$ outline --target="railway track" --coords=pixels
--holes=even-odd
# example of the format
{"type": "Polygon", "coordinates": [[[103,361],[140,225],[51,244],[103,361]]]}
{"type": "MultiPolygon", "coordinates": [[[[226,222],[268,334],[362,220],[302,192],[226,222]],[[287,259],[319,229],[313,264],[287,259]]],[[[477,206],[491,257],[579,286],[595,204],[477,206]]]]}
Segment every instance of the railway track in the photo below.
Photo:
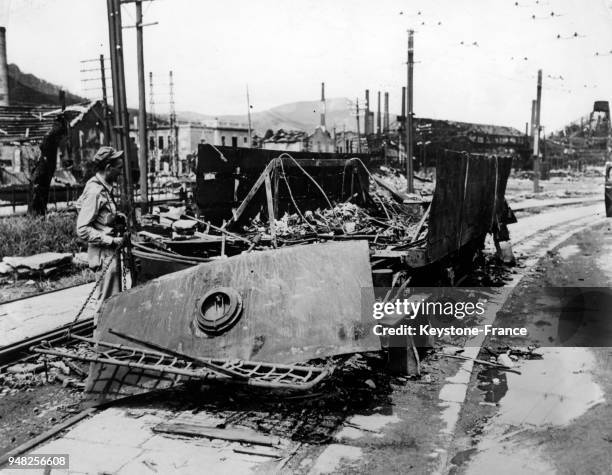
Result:
{"type": "Polygon", "coordinates": [[[67,343],[74,341],[73,335],[88,337],[93,335],[94,325],[93,318],[88,318],[74,324],[70,323],[49,331],[45,332],[39,334],[0,348],[0,374],[7,367],[16,363],[29,359],[30,357],[37,356],[30,351],[31,347],[46,342],[52,345],[67,343]]]}
{"type": "Polygon", "coordinates": [[[0,307],[3,305],[27,300],[34,297],[40,297],[38,296],[48,295],[83,286],[86,286],[94,282],[93,281],[83,284],[84,283],[79,283],[60,288],[38,292],[32,295],[27,295],[19,297],[12,299],[0,301],[0,307]]]}

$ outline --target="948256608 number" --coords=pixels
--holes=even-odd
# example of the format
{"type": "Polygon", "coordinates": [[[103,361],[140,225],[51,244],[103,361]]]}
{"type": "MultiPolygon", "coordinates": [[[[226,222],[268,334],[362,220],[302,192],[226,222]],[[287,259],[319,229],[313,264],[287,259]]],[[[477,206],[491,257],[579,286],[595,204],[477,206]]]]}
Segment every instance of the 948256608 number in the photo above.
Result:
{"type": "Polygon", "coordinates": [[[33,455],[9,456],[7,462],[7,466],[14,469],[19,468],[23,468],[46,467],[60,469],[69,469],[69,454],[31,454],[33,455]]]}

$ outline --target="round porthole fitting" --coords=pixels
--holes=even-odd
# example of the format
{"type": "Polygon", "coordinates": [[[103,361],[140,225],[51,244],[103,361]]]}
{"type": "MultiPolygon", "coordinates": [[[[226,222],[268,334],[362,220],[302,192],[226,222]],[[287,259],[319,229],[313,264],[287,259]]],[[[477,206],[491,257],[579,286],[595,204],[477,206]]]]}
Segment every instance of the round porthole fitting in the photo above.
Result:
{"type": "Polygon", "coordinates": [[[222,334],[232,328],[235,323],[239,320],[242,310],[242,299],[239,293],[235,289],[228,287],[216,287],[207,292],[198,302],[198,314],[196,318],[196,324],[199,329],[208,335],[213,336],[217,336],[222,334]]]}

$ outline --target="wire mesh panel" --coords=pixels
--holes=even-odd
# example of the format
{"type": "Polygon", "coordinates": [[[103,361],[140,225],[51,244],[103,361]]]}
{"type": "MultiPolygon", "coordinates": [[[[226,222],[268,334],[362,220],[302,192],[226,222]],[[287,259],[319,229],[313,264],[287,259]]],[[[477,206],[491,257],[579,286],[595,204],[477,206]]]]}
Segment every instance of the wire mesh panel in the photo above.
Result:
{"type": "Polygon", "coordinates": [[[231,383],[274,389],[283,389],[293,391],[302,391],[310,389],[325,378],[330,372],[330,368],[301,365],[287,365],[235,360],[209,359],[198,362],[189,361],[162,353],[118,344],[96,341],[87,338],[77,337],[75,338],[88,344],[74,349],[57,348],[47,345],[40,345],[32,350],[37,353],[92,363],[87,380],[86,391],[93,395],[101,395],[107,400],[172,387],[187,381],[231,383]]]}

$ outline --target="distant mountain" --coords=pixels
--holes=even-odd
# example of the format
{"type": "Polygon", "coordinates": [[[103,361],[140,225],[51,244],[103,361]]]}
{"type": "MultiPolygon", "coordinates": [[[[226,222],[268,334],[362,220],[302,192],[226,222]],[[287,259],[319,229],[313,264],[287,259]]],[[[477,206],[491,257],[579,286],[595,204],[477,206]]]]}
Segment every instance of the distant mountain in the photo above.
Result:
{"type": "MultiPolygon", "coordinates": [[[[23,104],[32,105],[60,105],[59,100],[59,92],[62,88],[39,78],[32,74],[23,73],[16,64],[9,64],[8,68],[9,84],[9,97],[11,105],[19,105],[23,104]]],[[[88,101],[86,99],[66,91],[66,103],[70,104],[88,101]]]]}
{"type": "MultiPolygon", "coordinates": [[[[320,123],[321,105],[320,101],[301,101],[274,107],[265,111],[252,112],[251,117],[253,128],[259,135],[263,135],[267,129],[277,130],[281,128],[287,130],[297,129],[312,132],[320,123]]],[[[326,100],[326,125],[330,131],[334,126],[340,132],[345,126],[347,130],[356,130],[356,119],[351,112],[351,104],[347,98],[334,98],[326,100]]],[[[202,114],[195,112],[177,112],[177,119],[184,121],[190,121],[194,122],[215,119],[242,122],[246,123],[248,119],[246,114],[242,115],[220,115],[214,116],[202,114]]],[[[396,116],[391,115],[392,122],[396,116]]],[[[363,129],[363,122],[360,127],[363,129]]]]}

